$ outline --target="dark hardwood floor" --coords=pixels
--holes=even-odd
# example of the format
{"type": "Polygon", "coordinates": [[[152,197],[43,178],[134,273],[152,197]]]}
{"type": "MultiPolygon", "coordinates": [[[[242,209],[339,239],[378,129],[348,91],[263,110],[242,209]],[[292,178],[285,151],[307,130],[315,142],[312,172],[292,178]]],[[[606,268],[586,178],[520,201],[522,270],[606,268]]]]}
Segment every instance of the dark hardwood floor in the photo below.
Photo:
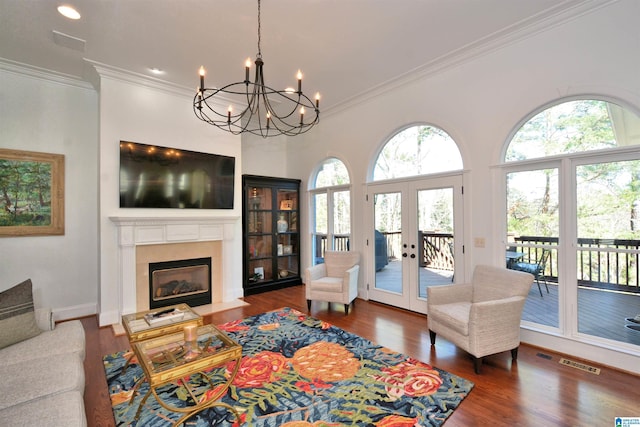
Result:
{"type": "MultiPolygon", "coordinates": [[[[559,364],[560,357],[574,358],[527,345],[521,345],[517,362],[512,362],[509,351],[485,359],[481,375],[474,374],[472,361],[468,355],[439,337],[435,347],[430,347],[426,316],[401,310],[375,303],[358,300],[349,315],[345,317],[343,305],[313,301],[311,315],[397,351],[473,381],[475,388],[446,422],[446,427],[483,425],[500,426],[614,426],[614,417],[640,417],[640,377],[603,366],[592,365],[601,368],[601,374],[597,375],[559,364]]],[[[114,426],[102,362],[103,355],[129,348],[126,336],[114,336],[111,327],[99,328],[95,317],[81,318],[86,332],[86,374],[85,401],[88,427],[114,426]]],[[[244,298],[251,305],[205,316],[205,323],[218,324],[286,306],[307,312],[303,285],[251,296],[244,298]]]]}

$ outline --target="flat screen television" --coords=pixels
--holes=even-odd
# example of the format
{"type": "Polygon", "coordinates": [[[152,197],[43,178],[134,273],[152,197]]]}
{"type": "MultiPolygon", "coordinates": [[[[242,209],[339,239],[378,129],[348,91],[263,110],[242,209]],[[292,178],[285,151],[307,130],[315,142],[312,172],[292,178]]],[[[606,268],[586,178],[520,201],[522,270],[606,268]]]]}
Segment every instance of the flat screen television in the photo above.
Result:
{"type": "Polygon", "coordinates": [[[233,209],[234,197],[235,158],[227,156],[121,141],[120,146],[120,208],[166,208],[189,209],[233,209]]]}

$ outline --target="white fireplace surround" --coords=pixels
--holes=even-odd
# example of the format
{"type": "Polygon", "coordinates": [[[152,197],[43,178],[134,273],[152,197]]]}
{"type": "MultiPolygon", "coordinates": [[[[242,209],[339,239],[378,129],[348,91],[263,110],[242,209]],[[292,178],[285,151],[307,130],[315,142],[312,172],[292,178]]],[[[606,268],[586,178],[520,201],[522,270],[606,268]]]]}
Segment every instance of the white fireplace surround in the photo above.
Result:
{"type": "MultiPolygon", "coordinates": [[[[240,217],[129,217],[117,217],[113,216],[109,219],[117,226],[119,276],[118,274],[119,310],[120,315],[136,312],[136,246],[211,241],[222,241],[222,258],[228,260],[233,259],[233,244],[235,237],[235,227],[240,217]]],[[[242,295],[242,290],[233,289],[232,270],[224,267],[230,263],[224,262],[222,269],[222,302],[229,302],[242,295]]]]}

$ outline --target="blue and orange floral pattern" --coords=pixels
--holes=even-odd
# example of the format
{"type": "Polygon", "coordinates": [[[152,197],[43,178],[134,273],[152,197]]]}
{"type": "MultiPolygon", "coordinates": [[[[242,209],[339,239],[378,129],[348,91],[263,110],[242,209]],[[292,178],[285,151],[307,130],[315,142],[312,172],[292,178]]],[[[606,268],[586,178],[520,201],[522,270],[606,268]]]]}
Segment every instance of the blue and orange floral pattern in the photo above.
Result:
{"type": "MultiPolygon", "coordinates": [[[[243,356],[236,376],[221,401],[235,408],[240,415],[239,421],[225,407],[211,407],[192,417],[184,425],[197,427],[214,426],[266,426],[301,427],[365,426],[389,427],[440,426],[474,387],[472,382],[386,348],[293,309],[285,308],[218,326],[243,347],[243,356]]],[[[139,402],[148,389],[140,367],[134,363],[123,372],[125,352],[104,356],[105,371],[117,426],[140,427],[168,427],[179,417],[165,410],[152,398],[148,399],[138,421],[133,421],[139,402]]],[[[162,398],[177,406],[190,405],[190,396],[177,384],[164,386],[160,391],[162,398]]],[[[212,383],[223,383],[235,369],[234,361],[212,369],[207,374],[212,383]]],[[[207,389],[209,383],[195,375],[190,379],[192,387],[207,389]]]]}

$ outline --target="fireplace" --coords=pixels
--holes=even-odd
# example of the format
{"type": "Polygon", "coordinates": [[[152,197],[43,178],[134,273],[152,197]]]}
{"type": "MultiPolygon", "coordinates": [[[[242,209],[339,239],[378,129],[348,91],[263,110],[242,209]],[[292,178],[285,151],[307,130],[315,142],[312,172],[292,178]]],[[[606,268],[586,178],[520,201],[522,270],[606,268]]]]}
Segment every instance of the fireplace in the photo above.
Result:
{"type": "Polygon", "coordinates": [[[211,280],[211,257],[149,263],[149,307],[153,309],[181,303],[185,303],[192,307],[208,304],[212,301],[211,280]]]}
{"type": "Polygon", "coordinates": [[[100,326],[120,323],[121,315],[149,310],[149,263],[208,257],[212,259],[211,276],[211,299],[207,304],[199,307],[209,307],[210,311],[224,307],[234,307],[241,302],[238,298],[243,297],[242,277],[236,273],[242,269],[241,242],[237,237],[240,232],[240,216],[178,217],[117,217],[109,217],[117,228],[117,267],[109,271],[114,280],[102,280],[101,285],[102,304],[107,308],[100,314],[100,326]]]}

